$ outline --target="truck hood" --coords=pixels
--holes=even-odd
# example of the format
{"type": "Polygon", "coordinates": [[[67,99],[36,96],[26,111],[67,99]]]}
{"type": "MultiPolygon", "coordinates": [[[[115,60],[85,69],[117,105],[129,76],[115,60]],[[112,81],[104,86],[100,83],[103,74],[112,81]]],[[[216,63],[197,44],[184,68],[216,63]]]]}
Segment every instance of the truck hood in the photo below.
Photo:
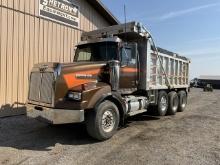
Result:
{"type": "Polygon", "coordinates": [[[96,84],[101,81],[102,82],[108,81],[108,72],[106,72],[107,68],[106,66],[106,62],[88,62],[66,63],[57,63],[42,63],[34,65],[30,78],[31,83],[30,88],[32,92],[29,98],[33,104],[39,104],[39,102],[43,102],[39,105],[51,107],[55,106],[57,102],[62,102],[66,96],[69,91],[82,92],[86,90],[84,89],[90,90],[96,88],[96,84]],[[39,98],[39,91],[40,89],[40,94],[42,94],[42,98],[39,98]],[[39,100],[43,98],[45,100],[39,100]]]}
{"type": "Polygon", "coordinates": [[[65,86],[69,90],[73,90],[79,86],[83,84],[86,84],[92,82],[98,82],[99,80],[104,78],[103,73],[107,73],[105,72],[106,68],[106,62],[77,62],[75,63],[68,63],[60,64],[60,74],[59,79],[57,83],[61,83],[60,86],[65,86]]]}
{"type": "Polygon", "coordinates": [[[44,63],[36,64],[32,70],[32,72],[54,72],[55,78],[55,89],[58,96],[62,95],[63,97],[66,93],[66,91],[73,90],[77,90],[79,86],[93,82],[96,83],[102,80],[102,82],[107,82],[108,80],[108,70],[106,66],[107,62],[83,62],[63,63],[59,63],[53,62],[55,63],[44,63]]]}

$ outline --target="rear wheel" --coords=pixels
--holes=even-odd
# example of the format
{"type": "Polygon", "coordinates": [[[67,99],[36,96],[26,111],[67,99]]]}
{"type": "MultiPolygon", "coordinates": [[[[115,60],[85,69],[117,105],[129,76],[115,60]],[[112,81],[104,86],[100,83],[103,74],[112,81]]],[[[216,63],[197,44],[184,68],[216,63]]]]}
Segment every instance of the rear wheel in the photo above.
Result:
{"type": "Polygon", "coordinates": [[[178,109],[179,104],[179,100],[178,96],[176,92],[173,91],[169,93],[168,96],[169,101],[169,105],[167,113],[169,115],[175,115],[178,109]]]}
{"type": "Polygon", "coordinates": [[[164,91],[160,91],[158,97],[157,113],[158,116],[165,116],[167,112],[168,106],[168,96],[166,92],[164,91]]]}
{"type": "Polygon", "coordinates": [[[118,128],[119,124],[119,112],[117,106],[113,103],[109,101],[103,101],[98,107],[88,114],[87,119],[87,124],[86,122],[87,130],[88,134],[92,137],[98,140],[102,140],[100,141],[106,140],[110,138],[114,135],[118,128]]]}
{"type": "Polygon", "coordinates": [[[183,112],[185,110],[187,103],[187,95],[185,91],[179,91],[178,93],[179,99],[179,103],[178,110],[179,112],[183,112]]]}

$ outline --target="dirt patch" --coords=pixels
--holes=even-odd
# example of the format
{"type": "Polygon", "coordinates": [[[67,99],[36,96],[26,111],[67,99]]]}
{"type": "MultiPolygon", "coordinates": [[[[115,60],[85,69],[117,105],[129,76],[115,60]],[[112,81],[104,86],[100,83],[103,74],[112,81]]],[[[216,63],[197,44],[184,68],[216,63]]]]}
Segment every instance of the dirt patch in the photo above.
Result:
{"type": "Polygon", "coordinates": [[[185,165],[192,164],[205,164],[220,165],[220,159],[220,91],[215,91],[212,93],[205,93],[198,89],[193,89],[189,97],[189,104],[187,109],[184,113],[179,113],[175,116],[168,116],[161,118],[150,116],[146,114],[130,118],[126,127],[120,129],[112,139],[104,142],[98,142],[90,138],[87,134],[84,125],[74,125],[50,126],[35,120],[29,119],[24,116],[5,118],[0,118],[0,164],[74,164],[98,164],[102,165],[123,164],[156,164],[167,164],[172,165],[181,164],[185,165]]]}

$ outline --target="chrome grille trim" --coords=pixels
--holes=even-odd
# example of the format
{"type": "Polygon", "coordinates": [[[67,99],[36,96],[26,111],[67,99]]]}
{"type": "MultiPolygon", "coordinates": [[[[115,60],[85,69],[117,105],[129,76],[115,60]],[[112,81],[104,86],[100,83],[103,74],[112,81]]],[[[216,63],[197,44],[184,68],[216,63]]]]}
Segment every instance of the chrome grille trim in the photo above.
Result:
{"type": "Polygon", "coordinates": [[[29,94],[28,99],[31,101],[39,102],[40,103],[51,104],[53,103],[54,89],[53,85],[54,83],[54,73],[52,72],[42,72],[44,73],[36,72],[32,72],[30,77],[29,94]]]}

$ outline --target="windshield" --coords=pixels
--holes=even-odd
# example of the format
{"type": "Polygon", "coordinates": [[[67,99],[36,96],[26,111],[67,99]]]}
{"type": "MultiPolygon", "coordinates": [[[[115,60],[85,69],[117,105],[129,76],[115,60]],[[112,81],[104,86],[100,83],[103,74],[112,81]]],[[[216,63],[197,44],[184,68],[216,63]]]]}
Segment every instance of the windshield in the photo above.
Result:
{"type": "Polygon", "coordinates": [[[78,46],[74,60],[76,62],[80,62],[85,61],[83,62],[98,61],[104,61],[117,60],[118,54],[117,43],[113,42],[103,42],[101,43],[97,43],[82,45],[78,46]]]}

